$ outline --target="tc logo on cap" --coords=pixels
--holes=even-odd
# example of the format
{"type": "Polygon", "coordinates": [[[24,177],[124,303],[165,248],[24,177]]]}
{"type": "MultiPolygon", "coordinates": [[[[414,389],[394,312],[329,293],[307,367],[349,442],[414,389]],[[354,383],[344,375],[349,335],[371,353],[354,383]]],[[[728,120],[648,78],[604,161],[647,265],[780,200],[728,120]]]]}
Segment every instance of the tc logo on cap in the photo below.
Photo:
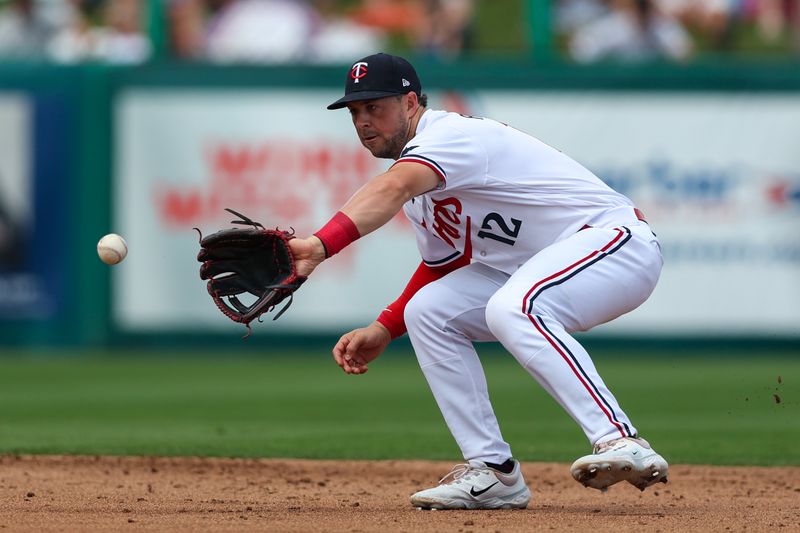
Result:
{"type": "Polygon", "coordinates": [[[364,77],[367,73],[367,69],[368,63],[364,62],[358,62],[353,65],[351,71],[350,76],[355,80],[354,83],[359,83],[359,79],[364,77]]]}

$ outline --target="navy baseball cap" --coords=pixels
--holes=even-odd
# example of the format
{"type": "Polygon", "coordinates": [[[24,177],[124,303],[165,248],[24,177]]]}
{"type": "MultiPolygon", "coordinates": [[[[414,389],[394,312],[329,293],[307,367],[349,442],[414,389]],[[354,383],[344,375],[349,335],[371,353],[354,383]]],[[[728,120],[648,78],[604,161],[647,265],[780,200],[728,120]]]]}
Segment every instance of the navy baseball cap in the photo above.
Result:
{"type": "Polygon", "coordinates": [[[350,102],[374,99],[414,92],[419,96],[422,90],[421,84],[414,68],[408,61],[400,57],[382,53],[378,53],[364,58],[354,63],[347,73],[344,96],[326,107],[331,110],[343,108],[350,102]]]}

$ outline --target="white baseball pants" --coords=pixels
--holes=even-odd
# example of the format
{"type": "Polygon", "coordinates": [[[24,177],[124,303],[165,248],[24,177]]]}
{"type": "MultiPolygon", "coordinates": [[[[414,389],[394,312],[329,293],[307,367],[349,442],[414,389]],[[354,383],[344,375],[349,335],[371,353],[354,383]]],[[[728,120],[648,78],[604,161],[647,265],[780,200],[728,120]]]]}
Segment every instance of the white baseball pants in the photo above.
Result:
{"type": "Polygon", "coordinates": [[[592,444],[624,436],[636,436],[636,430],[598,374],[588,353],[568,333],[587,330],[635,309],[649,297],[657,282],[663,262],[656,238],[644,222],[616,228],[587,228],[546,248],[527,261],[512,276],[479,263],[473,263],[421,288],[406,306],[405,319],[409,336],[424,374],[448,426],[466,459],[501,463],[512,456],[509,444],[503,438],[489,398],[485,375],[472,341],[499,341],[581,427],[592,444]]]}

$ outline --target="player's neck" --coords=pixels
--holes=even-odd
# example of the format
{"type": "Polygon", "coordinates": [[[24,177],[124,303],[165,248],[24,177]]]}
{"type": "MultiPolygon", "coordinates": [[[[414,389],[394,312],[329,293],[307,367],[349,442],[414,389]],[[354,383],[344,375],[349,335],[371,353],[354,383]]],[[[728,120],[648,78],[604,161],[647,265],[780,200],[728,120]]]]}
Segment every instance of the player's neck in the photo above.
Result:
{"type": "Polygon", "coordinates": [[[412,117],[409,124],[409,129],[407,138],[406,142],[410,141],[412,138],[416,136],[418,124],[423,114],[428,108],[420,106],[412,117]]]}

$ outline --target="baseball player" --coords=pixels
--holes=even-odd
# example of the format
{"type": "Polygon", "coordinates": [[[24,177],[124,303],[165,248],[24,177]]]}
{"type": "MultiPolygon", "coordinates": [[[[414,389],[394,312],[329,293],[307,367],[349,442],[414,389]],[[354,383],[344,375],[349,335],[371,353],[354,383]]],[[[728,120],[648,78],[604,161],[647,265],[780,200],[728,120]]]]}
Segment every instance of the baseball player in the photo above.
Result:
{"type": "Polygon", "coordinates": [[[571,466],[572,476],[584,485],[602,490],[623,480],[643,489],[656,482],[667,482],[667,463],[642,437],[601,378],[587,352],[571,335],[611,320],[640,306],[654,290],[663,263],[659,244],[639,209],[569,157],[531,136],[496,121],[429,109],[415,70],[404,58],[378,53],[356,61],[348,71],[344,96],[327,107],[332,110],[347,107],[360,142],[376,157],[396,160],[389,170],[366,182],[327,223],[309,238],[289,241],[302,276],[354,241],[388,223],[401,208],[411,221],[422,260],[402,294],[369,325],[344,334],[332,350],[336,363],[348,374],[363,374],[393,339],[408,333],[420,365],[449,428],[466,462],[457,466],[436,486],[410,496],[416,507],[443,509],[526,508],[531,496],[510,447],[503,438],[489,398],[485,375],[472,342],[499,341],[583,429],[594,450],[571,466]]]}

